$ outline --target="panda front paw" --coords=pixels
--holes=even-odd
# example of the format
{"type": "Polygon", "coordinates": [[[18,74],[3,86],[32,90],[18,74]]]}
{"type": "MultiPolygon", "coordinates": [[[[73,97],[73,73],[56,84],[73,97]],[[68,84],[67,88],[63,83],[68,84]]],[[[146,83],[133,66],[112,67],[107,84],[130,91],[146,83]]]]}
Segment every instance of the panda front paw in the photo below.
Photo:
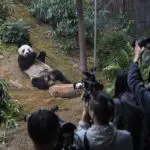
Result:
{"type": "Polygon", "coordinates": [[[41,51],[40,50],[39,56],[37,57],[38,61],[39,59],[40,61],[45,63],[46,53],[47,52],[41,51]]]}

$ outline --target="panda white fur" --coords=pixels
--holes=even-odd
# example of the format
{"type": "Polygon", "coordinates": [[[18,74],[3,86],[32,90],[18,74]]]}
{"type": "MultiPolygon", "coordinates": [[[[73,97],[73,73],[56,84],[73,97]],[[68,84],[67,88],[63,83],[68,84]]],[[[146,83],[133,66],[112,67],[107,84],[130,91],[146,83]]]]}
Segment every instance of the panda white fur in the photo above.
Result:
{"type": "Polygon", "coordinates": [[[32,82],[33,86],[43,90],[48,89],[51,85],[55,84],[56,81],[60,81],[60,82],[65,84],[71,83],[59,70],[51,68],[50,66],[45,63],[46,52],[41,51],[39,55],[37,57],[37,53],[30,47],[32,46],[26,45],[22,45],[18,50],[19,55],[18,58],[18,63],[21,70],[22,71],[29,76],[32,82]]]}

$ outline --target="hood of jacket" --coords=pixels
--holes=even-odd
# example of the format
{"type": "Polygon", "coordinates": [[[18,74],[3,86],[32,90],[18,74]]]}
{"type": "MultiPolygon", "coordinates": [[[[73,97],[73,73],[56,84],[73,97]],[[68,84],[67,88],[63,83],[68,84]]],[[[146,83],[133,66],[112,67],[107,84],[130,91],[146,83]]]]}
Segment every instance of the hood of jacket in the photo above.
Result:
{"type": "Polygon", "coordinates": [[[103,150],[107,150],[107,149],[109,150],[113,145],[116,139],[116,135],[117,133],[115,129],[112,125],[104,126],[100,126],[92,125],[92,126],[87,132],[87,138],[89,142],[90,147],[93,147],[93,149],[98,149],[102,148],[103,150]]]}

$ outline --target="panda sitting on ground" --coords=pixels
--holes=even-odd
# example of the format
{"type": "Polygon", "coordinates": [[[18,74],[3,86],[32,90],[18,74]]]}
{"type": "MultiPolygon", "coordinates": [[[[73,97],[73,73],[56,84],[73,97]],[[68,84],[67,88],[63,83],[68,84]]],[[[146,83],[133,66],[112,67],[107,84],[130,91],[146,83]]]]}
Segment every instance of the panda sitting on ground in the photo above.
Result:
{"type": "Polygon", "coordinates": [[[22,71],[30,77],[33,86],[43,90],[49,89],[48,88],[56,83],[56,81],[58,81],[62,83],[67,84],[71,83],[59,70],[51,68],[50,66],[45,63],[45,61],[46,53],[43,51],[42,50],[38,56],[37,57],[37,53],[33,50],[31,46],[27,45],[23,45],[19,47],[18,52],[19,54],[18,59],[18,63],[21,70],[22,71]]]}

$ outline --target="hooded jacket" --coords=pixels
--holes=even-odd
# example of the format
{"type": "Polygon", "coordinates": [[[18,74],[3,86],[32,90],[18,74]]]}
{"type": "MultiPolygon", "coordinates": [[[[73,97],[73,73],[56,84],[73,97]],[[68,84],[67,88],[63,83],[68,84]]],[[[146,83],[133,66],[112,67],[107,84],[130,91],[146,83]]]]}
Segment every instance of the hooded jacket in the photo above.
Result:
{"type": "Polygon", "coordinates": [[[130,133],[124,130],[117,130],[112,126],[114,125],[102,126],[93,125],[90,127],[88,123],[83,122],[79,122],[78,131],[77,129],[76,136],[76,144],[78,149],[85,149],[84,146],[85,148],[84,137],[86,132],[88,142],[89,144],[89,150],[133,150],[132,141],[132,137],[131,139],[130,133]]]}

